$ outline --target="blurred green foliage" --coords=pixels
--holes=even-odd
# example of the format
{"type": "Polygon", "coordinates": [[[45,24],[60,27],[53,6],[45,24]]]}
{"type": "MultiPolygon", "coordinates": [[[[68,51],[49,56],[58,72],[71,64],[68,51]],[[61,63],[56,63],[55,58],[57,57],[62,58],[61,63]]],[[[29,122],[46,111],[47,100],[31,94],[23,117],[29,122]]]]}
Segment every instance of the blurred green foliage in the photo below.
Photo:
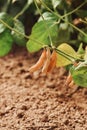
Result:
{"type": "MultiPolygon", "coordinates": [[[[4,21],[0,21],[0,33],[7,28],[11,30],[10,31],[14,40],[14,43],[16,43],[19,45],[26,45],[26,41],[28,40],[28,45],[27,43],[27,48],[31,48],[31,44],[29,43],[32,43],[32,46],[36,44],[38,45],[36,46],[40,46],[39,43],[43,41],[41,40],[43,39],[47,39],[47,40],[51,45],[53,43],[54,46],[57,46],[64,42],[65,42],[73,46],[75,48],[73,49],[78,49],[80,43],[83,43],[84,47],[87,43],[87,20],[86,22],[87,14],[87,9],[86,11],[87,5],[87,1],[85,0],[76,0],[78,1],[72,0],[50,0],[50,3],[49,0],[6,0],[8,1],[5,0],[1,1],[0,2],[0,19],[4,21]],[[50,23],[50,22],[53,23],[46,26],[53,26],[54,30],[47,32],[48,34],[45,35],[45,32],[41,30],[42,29],[39,27],[43,26],[44,28],[44,24],[45,22],[50,23]],[[31,32],[32,28],[32,27],[35,23],[39,25],[35,25],[38,29],[38,35],[39,34],[40,34],[42,38],[42,34],[44,38],[40,39],[39,35],[37,37],[36,39],[35,38],[35,33],[33,38],[33,34],[31,32]],[[29,41],[29,37],[38,41],[36,42],[38,43],[34,43],[34,40],[32,42],[31,38],[29,41]],[[43,25],[38,24],[41,20],[43,21],[43,25]],[[20,25],[17,26],[17,18],[19,21],[20,25]],[[12,28],[7,27],[7,25],[5,24],[7,24],[12,27],[12,28]],[[84,20],[82,21],[78,20],[80,19],[84,20]],[[12,24],[9,24],[9,20],[10,22],[12,24]],[[16,30],[17,30],[16,33],[15,30],[16,30]],[[31,35],[29,36],[28,38],[28,35],[31,35]],[[1,15],[4,14],[3,16],[1,15]],[[52,20],[53,22],[50,21],[52,20]],[[17,31],[19,32],[18,34],[17,31]],[[54,32],[53,34],[51,33],[54,32]]],[[[38,51],[38,49],[34,47],[34,49],[38,51]]],[[[33,30],[32,32],[34,32],[34,28],[33,30]]],[[[42,43],[43,45],[45,44],[43,43],[42,43]]]]}

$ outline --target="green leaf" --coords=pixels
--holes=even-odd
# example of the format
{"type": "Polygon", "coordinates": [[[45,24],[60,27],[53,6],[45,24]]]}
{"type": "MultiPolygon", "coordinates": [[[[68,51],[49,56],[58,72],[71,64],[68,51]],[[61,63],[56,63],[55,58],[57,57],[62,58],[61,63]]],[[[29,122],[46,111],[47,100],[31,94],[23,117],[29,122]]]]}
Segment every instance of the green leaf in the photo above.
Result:
{"type": "Polygon", "coordinates": [[[78,51],[77,49],[77,53],[82,60],[84,58],[85,50],[83,48],[83,44],[81,43],[79,46],[78,51]]]}
{"type": "Polygon", "coordinates": [[[12,28],[18,31],[18,32],[22,33],[20,34],[15,32],[13,30],[12,33],[13,39],[15,43],[21,46],[25,46],[26,45],[26,41],[24,37],[25,33],[23,24],[18,20],[15,20],[14,23],[14,28],[12,28]],[[22,36],[21,34],[22,34],[24,34],[22,36]]]}
{"type": "Polygon", "coordinates": [[[55,44],[56,41],[58,28],[56,24],[55,25],[53,20],[45,20],[43,21],[37,22],[33,27],[32,32],[30,36],[30,39],[27,43],[27,47],[28,51],[33,52],[35,52],[39,50],[44,46],[46,45],[50,45],[49,34],[51,38],[53,43],[55,44]]]}
{"type": "Polygon", "coordinates": [[[71,27],[69,27],[67,23],[60,23],[58,30],[57,44],[58,45],[61,43],[66,42],[66,43],[70,40],[70,36],[71,30],[70,31],[71,27]]]}
{"type": "Polygon", "coordinates": [[[49,12],[46,12],[42,14],[42,16],[40,16],[39,20],[38,18],[38,21],[43,21],[43,19],[44,17],[44,20],[55,20],[55,21],[59,18],[53,14],[49,12]],[[43,18],[42,17],[43,16],[43,18]]]}
{"type": "Polygon", "coordinates": [[[87,17],[87,10],[77,10],[76,13],[80,18],[82,18],[87,17]]]}
{"type": "Polygon", "coordinates": [[[78,86],[87,87],[87,64],[86,66],[82,66],[81,68],[81,64],[79,68],[78,66],[76,67],[73,66],[70,70],[72,77],[74,81],[78,86]]]}
{"type": "MultiPolygon", "coordinates": [[[[43,1],[47,7],[49,7],[50,9],[54,8],[52,6],[52,0],[48,1],[50,0],[40,0],[38,1],[43,1]]],[[[42,2],[40,3],[43,5],[42,2]]],[[[43,6],[43,7],[44,7],[45,6],[43,6]]]]}
{"type": "Polygon", "coordinates": [[[29,5],[34,2],[32,1],[34,0],[28,0],[27,4],[29,5]]]}
{"type": "Polygon", "coordinates": [[[81,43],[79,46],[77,53],[80,54],[84,54],[85,52],[83,48],[83,44],[81,43]]]}
{"type": "Polygon", "coordinates": [[[75,69],[77,70],[83,67],[87,67],[87,60],[83,62],[80,62],[76,68],[75,69]]]}
{"type": "MultiPolygon", "coordinates": [[[[71,46],[66,43],[63,43],[56,48],[67,54],[74,57],[75,58],[79,57],[78,56],[78,55],[71,46]]],[[[72,63],[72,62],[63,56],[57,53],[57,61],[56,66],[59,67],[68,65],[72,63]]]]}
{"type": "Polygon", "coordinates": [[[12,0],[12,3],[14,3],[18,0],[12,0]]]}
{"type": "Polygon", "coordinates": [[[52,4],[54,8],[54,9],[59,5],[61,4],[61,0],[52,0],[52,4]]]}
{"type": "Polygon", "coordinates": [[[52,4],[54,9],[57,9],[55,8],[63,10],[63,12],[66,8],[67,10],[67,4],[65,0],[52,0],[52,4]]]}
{"type": "Polygon", "coordinates": [[[84,59],[87,60],[87,47],[86,45],[85,50],[84,59]]]}
{"type": "MultiPolygon", "coordinates": [[[[87,45],[87,35],[85,36],[81,33],[79,33],[78,36],[78,40],[85,42],[87,45]]],[[[87,28],[83,29],[81,29],[86,35],[87,33],[87,28]]]]}
{"type": "MultiPolygon", "coordinates": [[[[0,19],[2,20],[7,24],[12,27],[13,25],[13,18],[9,15],[4,12],[1,12],[0,15],[0,19]]],[[[6,29],[6,25],[5,27],[1,22],[0,25],[0,33],[1,33],[6,29]]]]}
{"type": "Polygon", "coordinates": [[[5,26],[2,24],[0,24],[0,33],[1,33],[5,30],[5,26]]]}
{"type": "Polygon", "coordinates": [[[5,30],[4,32],[0,34],[0,57],[5,56],[7,54],[8,54],[12,47],[13,39],[9,30],[5,30]]]}

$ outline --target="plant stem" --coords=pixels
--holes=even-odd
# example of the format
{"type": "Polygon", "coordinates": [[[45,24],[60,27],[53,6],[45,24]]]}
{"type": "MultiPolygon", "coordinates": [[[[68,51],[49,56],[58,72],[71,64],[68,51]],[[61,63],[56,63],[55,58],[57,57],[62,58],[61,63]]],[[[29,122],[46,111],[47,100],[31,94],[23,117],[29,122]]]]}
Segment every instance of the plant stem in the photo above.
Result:
{"type": "MultiPolygon", "coordinates": [[[[53,48],[52,38],[51,40],[50,31],[49,32],[48,28],[45,22],[44,22],[46,30],[48,31],[48,34],[51,45],[53,48]]],[[[36,0],[34,0],[34,2],[40,15],[42,17],[43,21],[45,21],[43,16],[37,4],[36,0]]]]}
{"type": "Polygon", "coordinates": [[[72,62],[75,61],[82,61],[83,63],[84,59],[79,59],[72,56],[56,48],[55,50],[61,55],[63,56],[72,62]]]}
{"type": "MultiPolygon", "coordinates": [[[[85,36],[87,36],[87,34],[85,33],[80,29],[71,23],[67,21],[64,19],[62,18],[64,17],[52,11],[44,2],[40,0],[40,1],[48,11],[49,11],[55,15],[59,18],[61,19],[68,24],[81,33],[85,36]]],[[[86,2],[85,0],[84,5],[86,2]]],[[[81,5],[80,4],[80,6],[81,6],[81,5]]],[[[74,12],[75,12],[75,11],[74,10],[74,12]]],[[[71,14],[71,13],[70,12],[70,14],[71,14]]],[[[57,25],[57,22],[56,23],[57,25]]],[[[58,21],[58,23],[59,23],[59,22],[58,21]]]]}
{"type": "Polygon", "coordinates": [[[65,53],[57,49],[55,49],[57,53],[64,57],[70,61],[73,62],[73,58],[72,60],[71,58],[66,56],[66,54],[63,54],[65,53]]]}
{"type": "Polygon", "coordinates": [[[60,18],[61,20],[62,17],[57,13],[53,11],[41,0],[39,0],[44,6],[45,8],[53,14],[60,18]]]}
{"type": "MultiPolygon", "coordinates": [[[[37,43],[35,44],[39,44],[38,43],[42,46],[43,46],[43,48],[48,46],[48,45],[43,44],[35,39],[32,38],[26,35],[25,35],[22,33],[13,28],[6,23],[2,20],[0,18],[0,22],[5,26],[12,31],[13,31],[21,35],[22,36],[26,37],[25,38],[29,40],[29,39],[37,43]]],[[[81,59],[77,59],[69,55],[64,52],[63,52],[60,50],[55,48],[55,49],[59,54],[63,56],[69,60],[73,62],[73,60],[84,61],[81,59]]]]}
{"type": "Polygon", "coordinates": [[[23,36],[28,39],[30,38],[28,36],[23,34],[23,33],[20,32],[10,26],[1,19],[0,18],[0,22],[5,26],[12,31],[13,31],[23,36]]]}
{"type": "Polygon", "coordinates": [[[80,18],[80,20],[82,23],[87,24],[87,21],[84,20],[80,18]]]}
{"type": "Polygon", "coordinates": [[[0,18],[0,22],[5,26],[12,31],[15,31],[13,32],[17,33],[22,36],[29,40],[29,39],[35,42],[37,43],[35,44],[41,44],[39,45],[43,46],[45,45],[35,39],[32,38],[18,31],[10,26],[2,20],[0,18]]]}
{"type": "Polygon", "coordinates": [[[2,10],[4,12],[8,12],[9,5],[11,4],[11,0],[7,0],[7,1],[2,10]]]}
{"type": "Polygon", "coordinates": [[[83,2],[83,3],[73,10],[69,12],[62,16],[61,15],[62,18],[74,13],[75,12],[79,9],[84,5],[85,5],[86,1],[83,2]]]}
{"type": "Polygon", "coordinates": [[[20,17],[28,8],[30,4],[31,3],[27,2],[23,9],[14,17],[14,19],[18,19],[18,17],[20,17]]]}

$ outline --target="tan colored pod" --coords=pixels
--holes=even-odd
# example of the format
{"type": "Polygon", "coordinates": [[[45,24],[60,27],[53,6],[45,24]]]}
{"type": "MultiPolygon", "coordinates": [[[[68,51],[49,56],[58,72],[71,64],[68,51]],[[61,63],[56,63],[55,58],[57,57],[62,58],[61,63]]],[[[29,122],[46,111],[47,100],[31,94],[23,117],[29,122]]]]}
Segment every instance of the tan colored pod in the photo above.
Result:
{"type": "Polygon", "coordinates": [[[57,55],[55,50],[54,49],[51,55],[50,62],[50,63],[48,67],[47,72],[48,73],[52,71],[56,65],[57,55]]]}
{"type": "Polygon", "coordinates": [[[47,48],[46,55],[46,59],[43,67],[42,70],[43,73],[46,73],[49,65],[50,64],[50,60],[51,56],[50,48],[47,48]]]}
{"type": "Polygon", "coordinates": [[[72,77],[70,73],[69,73],[68,77],[67,77],[65,85],[70,85],[68,84],[72,81],[72,77]]]}
{"type": "Polygon", "coordinates": [[[32,66],[29,70],[30,72],[34,72],[40,69],[43,65],[46,58],[46,49],[44,49],[39,59],[36,64],[32,66]]]}
{"type": "Polygon", "coordinates": [[[69,83],[69,87],[73,87],[74,85],[74,81],[73,80],[69,83]]]}

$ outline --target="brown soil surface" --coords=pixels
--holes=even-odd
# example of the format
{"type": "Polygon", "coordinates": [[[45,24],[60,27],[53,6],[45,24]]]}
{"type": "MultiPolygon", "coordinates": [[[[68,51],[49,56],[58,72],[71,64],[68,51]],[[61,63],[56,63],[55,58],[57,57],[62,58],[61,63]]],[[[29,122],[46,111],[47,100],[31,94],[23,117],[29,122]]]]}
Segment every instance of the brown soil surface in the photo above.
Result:
{"type": "Polygon", "coordinates": [[[64,84],[66,80],[66,78],[67,72],[62,68],[58,69],[55,68],[53,72],[47,76],[46,75],[41,73],[42,72],[36,72],[32,74],[29,73],[29,67],[33,65],[37,60],[39,56],[40,52],[39,54],[34,54],[30,55],[27,51],[21,48],[20,48],[15,51],[11,52],[8,56],[5,57],[0,59],[0,130],[87,130],[87,89],[85,88],[79,88],[79,89],[75,91],[75,88],[69,88],[69,86],[65,86],[64,84]]]}

